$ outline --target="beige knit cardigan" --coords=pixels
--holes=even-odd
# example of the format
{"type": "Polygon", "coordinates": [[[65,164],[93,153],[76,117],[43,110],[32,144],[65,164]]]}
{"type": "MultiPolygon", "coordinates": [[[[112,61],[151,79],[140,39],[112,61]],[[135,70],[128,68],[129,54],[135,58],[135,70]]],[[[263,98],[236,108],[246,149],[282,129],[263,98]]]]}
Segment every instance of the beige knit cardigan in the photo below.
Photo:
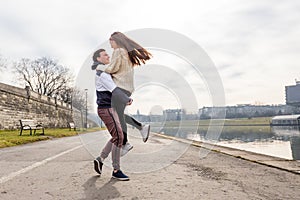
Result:
{"type": "Polygon", "coordinates": [[[104,65],[99,65],[100,68],[97,67],[98,70],[102,70],[112,75],[112,77],[114,81],[117,86],[130,92],[131,94],[134,90],[134,70],[131,62],[128,56],[128,54],[126,50],[122,48],[118,48],[113,51],[113,52],[110,64],[106,66],[104,65]]]}

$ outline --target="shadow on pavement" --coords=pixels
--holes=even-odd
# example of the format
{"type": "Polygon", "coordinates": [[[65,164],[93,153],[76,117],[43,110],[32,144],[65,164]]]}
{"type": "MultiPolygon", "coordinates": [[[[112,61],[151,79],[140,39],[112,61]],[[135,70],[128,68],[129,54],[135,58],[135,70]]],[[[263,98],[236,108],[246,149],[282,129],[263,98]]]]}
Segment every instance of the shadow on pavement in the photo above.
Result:
{"type": "Polygon", "coordinates": [[[85,194],[85,198],[81,199],[82,200],[101,200],[114,199],[121,196],[118,190],[112,185],[118,181],[112,178],[106,183],[101,187],[99,188],[96,187],[96,181],[101,177],[99,176],[94,176],[90,178],[83,184],[85,194]]]}

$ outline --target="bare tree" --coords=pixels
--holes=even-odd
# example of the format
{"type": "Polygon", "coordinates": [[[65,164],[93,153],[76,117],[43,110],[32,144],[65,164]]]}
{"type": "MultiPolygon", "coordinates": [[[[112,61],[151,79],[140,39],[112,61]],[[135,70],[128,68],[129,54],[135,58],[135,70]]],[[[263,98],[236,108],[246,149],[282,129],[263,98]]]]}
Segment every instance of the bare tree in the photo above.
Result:
{"type": "Polygon", "coordinates": [[[5,58],[0,54],[0,72],[4,70],[5,69],[6,69],[7,62],[5,58]]]}
{"type": "Polygon", "coordinates": [[[18,81],[24,84],[24,80],[31,90],[47,96],[54,97],[67,103],[71,103],[73,107],[79,110],[84,110],[86,102],[84,92],[77,88],[74,88],[73,85],[74,79],[68,68],[64,67],[65,66],[59,64],[55,61],[49,58],[44,57],[34,60],[24,58],[17,62],[13,64],[15,70],[17,74],[18,81]]]}
{"type": "Polygon", "coordinates": [[[33,60],[23,58],[18,62],[14,63],[14,67],[20,82],[21,81],[24,82],[29,86],[31,90],[38,92],[40,94],[52,97],[57,97],[63,100],[65,100],[66,95],[68,91],[71,91],[71,86],[73,82],[73,77],[69,71],[69,68],[62,66],[52,59],[44,57],[33,60]]]}
{"type": "Polygon", "coordinates": [[[85,110],[86,108],[86,98],[85,93],[84,91],[77,88],[73,88],[71,93],[72,95],[72,106],[78,109],[79,110],[85,110]]]}

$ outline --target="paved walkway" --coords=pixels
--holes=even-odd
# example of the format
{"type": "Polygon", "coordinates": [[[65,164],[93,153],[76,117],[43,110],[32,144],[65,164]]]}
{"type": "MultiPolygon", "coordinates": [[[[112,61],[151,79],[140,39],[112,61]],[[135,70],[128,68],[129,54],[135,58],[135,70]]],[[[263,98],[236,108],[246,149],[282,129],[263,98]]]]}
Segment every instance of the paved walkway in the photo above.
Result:
{"type": "Polygon", "coordinates": [[[98,177],[93,168],[93,160],[108,139],[108,132],[102,131],[73,137],[44,141],[17,147],[0,149],[0,162],[1,168],[0,177],[0,199],[64,199],[83,199],[87,200],[102,199],[173,199],[187,199],[271,199],[300,199],[300,186],[299,161],[287,161],[257,154],[220,147],[203,144],[156,134],[152,134],[148,142],[144,144],[138,134],[131,134],[129,140],[134,146],[133,150],[122,158],[122,170],[130,177],[130,181],[117,181],[111,178],[111,160],[106,159],[102,175],[98,177]]]}

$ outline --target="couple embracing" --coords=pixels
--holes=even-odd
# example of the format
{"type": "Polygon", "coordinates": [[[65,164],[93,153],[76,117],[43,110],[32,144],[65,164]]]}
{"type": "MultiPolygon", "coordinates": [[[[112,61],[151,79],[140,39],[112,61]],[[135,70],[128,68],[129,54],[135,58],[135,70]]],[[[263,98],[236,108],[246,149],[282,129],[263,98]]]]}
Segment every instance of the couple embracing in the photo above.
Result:
{"type": "Polygon", "coordinates": [[[108,130],[111,135],[111,139],[107,143],[101,152],[99,157],[94,160],[94,168],[97,173],[101,175],[104,158],[105,160],[111,152],[112,156],[112,164],[113,168],[112,177],[121,180],[129,180],[129,177],[122,172],[120,168],[120,157],[124,155],[134,147],[129,143],[127,135],[127,123],[137,128],[141,134],[144,142],[146,142],[149,136],[150,129],[150,125],[145,125],[128,115],[124,114],[125,107],[131,104],[133,100],[130,97],[134,89],[134,67],[143,64],[153,56],[144,48],[121,32],[114,32],[109,39],[111,47],[114,49],[111,60],[109,56],[104,49],[100,49],[94,52],[92,70],[96,70],[96,75],[95,82],[97,97],[98,115],[105,124],[108,130]]]}

